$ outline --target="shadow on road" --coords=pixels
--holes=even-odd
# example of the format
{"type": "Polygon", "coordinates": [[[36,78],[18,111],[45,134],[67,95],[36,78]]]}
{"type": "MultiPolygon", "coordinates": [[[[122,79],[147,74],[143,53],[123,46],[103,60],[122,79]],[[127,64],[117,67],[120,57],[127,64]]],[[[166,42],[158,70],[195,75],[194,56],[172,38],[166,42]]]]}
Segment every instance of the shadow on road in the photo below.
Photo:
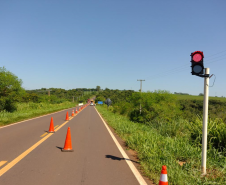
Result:
{"type": "Polygon", "coordinates": [[[57,146],[55,147],[61,150],[64,148],[60,147],[57,146]]]}
{"type": "Polygon", "coordinates": [[[106,158],[109,158],[113,160],[118,160],[119,161],[123,160],[127,160],[131,161],[135,163],[138,163],[139,165],[139,162],[129,159],[125,158],[122,158],[110,155],[106,155],[106,158]]]}

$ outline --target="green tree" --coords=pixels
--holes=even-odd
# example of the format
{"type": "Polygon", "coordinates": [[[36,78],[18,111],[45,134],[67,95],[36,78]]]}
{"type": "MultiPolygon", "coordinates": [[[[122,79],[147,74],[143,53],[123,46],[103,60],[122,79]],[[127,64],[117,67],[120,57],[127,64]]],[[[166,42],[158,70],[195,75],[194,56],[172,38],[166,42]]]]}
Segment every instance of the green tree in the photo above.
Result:
{"type": "Polygon", "coordinates": [[[101,87],[100,86],[96,86],[96,91],[100,91],[101,87]]]}
{"type": "Polygon", "coordinates": [[[20,101],[25,92],[25,90],[21,87],[22,83],[22,80],[20,79],[12,73],[9,71],[7,71],[5,67],[0,67],[0,111],[5,110],[11,112],[15,110],[16,110],[15,102],[20,101]]]}

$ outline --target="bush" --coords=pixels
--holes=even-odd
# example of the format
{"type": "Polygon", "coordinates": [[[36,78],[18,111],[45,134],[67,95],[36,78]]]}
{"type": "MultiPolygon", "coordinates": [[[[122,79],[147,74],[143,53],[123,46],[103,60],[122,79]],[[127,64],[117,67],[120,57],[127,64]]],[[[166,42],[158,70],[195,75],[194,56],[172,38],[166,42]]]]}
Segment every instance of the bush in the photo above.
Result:
{"type": "Polygon", "coordinates": [[[0,67],[0,107],[0,111],[1,111],[5,110],[11,112],[16,110],[15,102],[19,101],[21,96],[25,93],[24,89],[20,86],[22,85],[22,80],[18,79],[19,78],[12,73],[8,71],[3,67],[3,68],[0,67]]]}
{"type": "Polygon", "coordinates": [[[179,104],[177,103],[175,95],[168,93],[170,92],[164,91],[156,91],[152,93],[151,92],[145,93],[134,93],[131,98],[134,105],[134,107],[139,107],[141,102],[142,110],[141,115],[138,108],[136,108],[132,111],[130,115],[130,119],[133,121],[141,122],[143,123],[155,120],[163,120],[170,121],[178,117],[181,113],[179,109],[179,104]]]}
{"type": "Polygon", "coordinates": [[[13,99],[7,98],[2,98],[1,96],[0,101],[0,112],[4,110],[8,112],[12,112],[16,110],[16,105],[15,101],[11,100],[13,99]]]}
{"type": "MultiPolygon", "coordinates": [[[[197,147],[196,143],[190,139],[191,129],[198,131],[198,138],[200,131],[201,124],[198,119],[199,124],[195,123],[192,125],[187,121],[182,119],[173,121],[172,122],[152,121],[149,125],[141,124],[129,121],[127,117],[117,114],[113,114],[102,106],[97,106],[98,110],[110,126],[112,126],[118,135],[125,141],[127,148],[135,150],[141,166],[142,171],[157,184],[159,181],[159,175],[162,165],[167,165],[168,171],[169,183],[177,185],[180,184],[225,184],[226,178],[225,162],[226,158],[223,152],[219,152],[215,149],[210,147],[207,151],[207,174],[205,177],[201,177],[201,154],[202,150],[201,147],[197,147]],[[193,127],[197,125],[199,127],[193,127]]],[[[216,125],[212,128],[210,128],[210,134],[216,130],[216,125]]],[[[211,122],[210,127],[213,126],[211,122]]]]}
{"type": "Polygon", "coordinates": [[[16,103],[11,99],[6,99],[5,104],[5,105],[4,109],[9,112],[13,112],[17,110],[16,105],[16,103]]]}

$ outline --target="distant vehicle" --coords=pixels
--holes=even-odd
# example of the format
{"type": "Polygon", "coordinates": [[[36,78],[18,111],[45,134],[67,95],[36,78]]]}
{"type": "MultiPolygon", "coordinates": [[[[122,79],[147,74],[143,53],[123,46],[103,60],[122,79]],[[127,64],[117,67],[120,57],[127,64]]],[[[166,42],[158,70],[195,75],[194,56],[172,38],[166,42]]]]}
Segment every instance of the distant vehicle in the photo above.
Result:
{"type": "Polygon", "coordinates": [[[91,101],[90,106],[95,106],[95,100],[91,99],[90,101],[90,103],[91,101]]]}

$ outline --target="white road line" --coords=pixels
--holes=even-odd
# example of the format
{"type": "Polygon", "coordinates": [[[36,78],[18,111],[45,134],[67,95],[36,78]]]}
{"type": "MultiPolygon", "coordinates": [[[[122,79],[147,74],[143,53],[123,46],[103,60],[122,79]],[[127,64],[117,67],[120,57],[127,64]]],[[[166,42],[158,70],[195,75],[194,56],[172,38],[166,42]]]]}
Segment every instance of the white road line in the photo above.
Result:
{"type": "Polygon", "coordinates": [[[4,126],[1,126],[0,129],[11,126],[24,122],[28,121],[42,117],[57,113],[63,111],[74,108],[76,107],[71,107],[73,108],[64,109],[60,111],[55,112],[48,114],[33,118],[29,119],[14,123],[4,126]]]}
{"type": "MultiPolygon", "coordinates": [[[[122,155],[125,159],[129,159],[128,155],[125,152],[122,147],[117,140],[114,135],[111,131],[107,124],[106,123],[103,119],[101,115],[99,113],[95,107],[94,107],[100,117],[107,129],[112,138],[122,155]]],[[[137,169],[132,162],[133,161],[127,160],[125,160],[133,173],[138,181],[140,185],[147,185],[147,184],[143,178],[140,173],[137,169]]]]}

